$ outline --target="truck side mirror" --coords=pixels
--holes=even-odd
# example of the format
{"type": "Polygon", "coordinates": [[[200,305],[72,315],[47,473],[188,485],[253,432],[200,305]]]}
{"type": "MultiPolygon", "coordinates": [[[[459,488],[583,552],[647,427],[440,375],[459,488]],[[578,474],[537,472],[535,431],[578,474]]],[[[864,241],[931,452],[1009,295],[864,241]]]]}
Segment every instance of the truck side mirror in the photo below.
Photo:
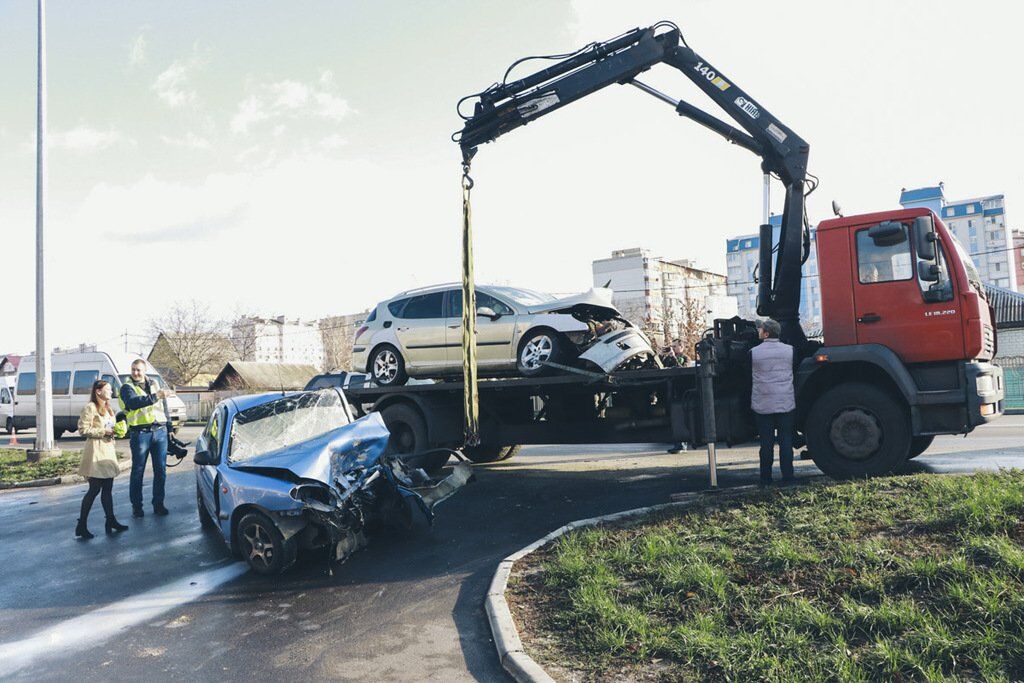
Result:
{"type": "Polygon", "coordinates": [[[934,229],[934,225],[930,216],[921,216],[914,219],[913,229],[918,258],[928,261],[936,261],[936,250],[935,243],[937,238],[934,229]]]}
{"type": "Polygon", "coordinates": [[[885,221],[872,227],[867,231],[870,238],[876,246],[894,246],[900,244],[906,240],[905,226],[902,223],[894,221],[885,221]]]}
{"type": "Polygon", "coordinates": [[[917,265],[918,277],[921,281],[928,282],[937,282],[940,280],[941,272],[941,267],[935,263],[924,260],[918,260],[917,265]]]}

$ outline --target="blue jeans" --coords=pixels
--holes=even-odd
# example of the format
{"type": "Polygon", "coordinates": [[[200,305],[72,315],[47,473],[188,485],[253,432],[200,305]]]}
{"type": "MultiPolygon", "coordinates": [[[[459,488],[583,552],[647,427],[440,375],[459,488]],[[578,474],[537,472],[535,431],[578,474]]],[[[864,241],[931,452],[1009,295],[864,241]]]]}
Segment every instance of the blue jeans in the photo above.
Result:
{"type": "Polygon", "coordinates": [[[149,431],[140,431],[132,430],[129,435],[129,440],[132,457],[132,464],[129,490],[130,500],[133,508],[141,508],[143,503],[143,479],[148,457],[152,455],[153,482],[152,503],[154,507],[163,505],[165,493],[166,465],[168,440],[166,428],[162,426],[149,431]]]}
{"type": "Polygon", "coordinates": [[[792,444],[794,423],[794,412],[764,414],[754,413],[760,438],[760,476],[762,483],[770,482],[772,475],[772,469],[774,457],[774,446],[776,442],[776,432],[779,446],[779,453],[780,469],[784,479],[793,478],[793,448],[792,444]]]}

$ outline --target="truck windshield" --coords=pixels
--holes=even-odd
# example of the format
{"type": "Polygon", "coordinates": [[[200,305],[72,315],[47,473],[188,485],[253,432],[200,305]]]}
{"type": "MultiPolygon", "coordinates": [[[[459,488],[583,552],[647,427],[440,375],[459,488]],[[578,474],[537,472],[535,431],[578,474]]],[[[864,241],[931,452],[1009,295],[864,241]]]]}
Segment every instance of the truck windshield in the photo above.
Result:
{"type": "Polygon", "coordinates": [[[970,255],[963,247],[954,234],[950,232],[950,236],[956,252],[961,261],[964,265],[969,282],[982,298],[985,298],[985,291],[981,281],[979,272],[970,255]]]}

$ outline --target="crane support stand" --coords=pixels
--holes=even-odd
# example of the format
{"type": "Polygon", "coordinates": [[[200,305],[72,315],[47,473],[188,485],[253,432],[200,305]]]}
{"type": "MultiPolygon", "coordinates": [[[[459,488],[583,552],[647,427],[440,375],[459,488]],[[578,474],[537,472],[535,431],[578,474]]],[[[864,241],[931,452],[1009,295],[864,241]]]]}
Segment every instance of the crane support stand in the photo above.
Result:
{"type": "Polygon", "coordinates": [[[700,398],[702,407],[704,436],[706,440],[707,446],[709,473],[709,487],[716,490],[718,486],[717,460],[716,447],[717,435],[713,379],[715,372],[715,349],[713,340],[706,338],[696,345],[699,360],[698,367],[700,398]]]}
{"type": "Polygon", "coordinates": [[[470,166],[468,159],[463,164],[462,188],[463,192],[462,259],[462,333],[464,396],[464,444],[469,447],[480,444],[479,423],[479,404],[477,380],[476,337],[476,306],[473,261],[470,194],[473,187],[473,181],[469,174],[470,166]]]}

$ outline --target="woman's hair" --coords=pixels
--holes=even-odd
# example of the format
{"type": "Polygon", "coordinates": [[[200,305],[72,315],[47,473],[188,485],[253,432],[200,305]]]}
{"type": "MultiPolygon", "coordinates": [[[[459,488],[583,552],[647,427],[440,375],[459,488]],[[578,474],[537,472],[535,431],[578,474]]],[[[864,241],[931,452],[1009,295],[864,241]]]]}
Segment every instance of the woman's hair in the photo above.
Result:
{"type": "Polygon", "coordinates": [[[99,397],[99,393],[105,386],[109,385],[109,382],[102,380],[98,380],[93,383],[90,396],[90,400],[97,408],[101,414],[108,414],[113,415],[114,411],[109,405],[109,403],[103,403],[99,397]]]}

